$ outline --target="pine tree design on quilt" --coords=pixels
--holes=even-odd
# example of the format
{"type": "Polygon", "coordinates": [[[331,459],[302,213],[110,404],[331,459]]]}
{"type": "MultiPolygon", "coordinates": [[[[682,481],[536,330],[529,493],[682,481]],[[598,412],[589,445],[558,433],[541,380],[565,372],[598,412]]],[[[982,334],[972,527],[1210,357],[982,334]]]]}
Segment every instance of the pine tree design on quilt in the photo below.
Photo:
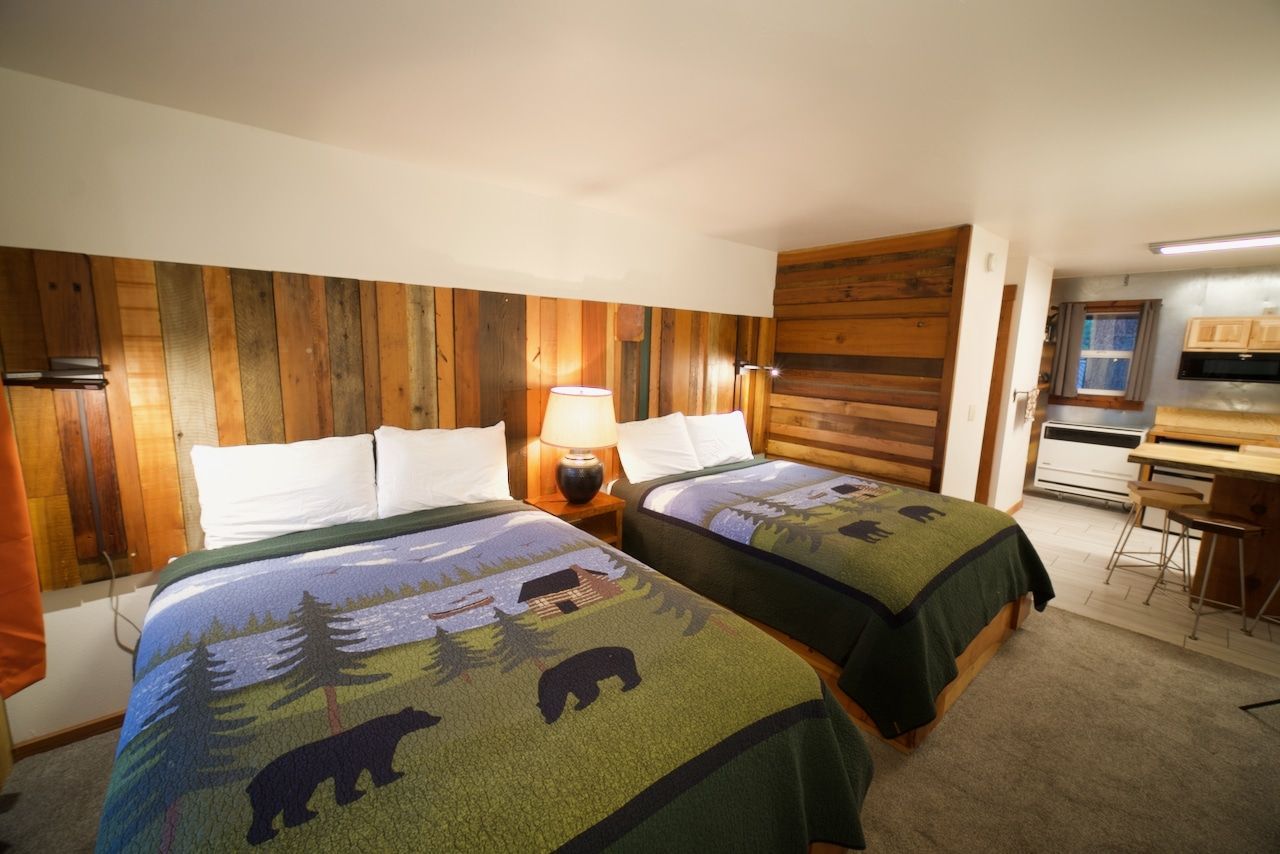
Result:
{"type": "Polygon", "coordinates": [[[389,674],[363,674],[355,672],[364,667],[363,660],[368,655],[350,651],[350,647],[361,642],[358,629],[342,627],[352,618],[339,615],[336,608],[304,591],[298,608],[290,614],[288,625],[292,630],[280,640],[287,644],[282,651],[287,657],[269,666],[269,670],[285,670],[279,678],[290,691],[269,706],[273,710],[293,702],[317,689],[322,689],[325,695],[330,735],[343,731],[336,694],[336,687],[368,684],[386,678],[389,674]]]}

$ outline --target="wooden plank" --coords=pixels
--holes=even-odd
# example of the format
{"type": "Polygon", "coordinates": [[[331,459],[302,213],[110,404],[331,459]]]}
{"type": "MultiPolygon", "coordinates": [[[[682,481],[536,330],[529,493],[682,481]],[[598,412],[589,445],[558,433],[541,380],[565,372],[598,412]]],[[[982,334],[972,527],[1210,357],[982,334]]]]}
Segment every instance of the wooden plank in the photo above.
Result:
{"type": "Polygon", "coordinates": [[[190,450],[197,444],[217,446],[219,442],[202,271],[199,266],[159,262],[155,265],[156,285],[180,489],[188,551],[203,547],[198,496],[190,450]]]}
{"type": "Polygon", "coordinates": [[[860,385],[804,379],[790,376],[788,371],[773,380],[773,393],[863,403],[897,405],[920,409],[937,410],[939,397],[938,392],[915,391],[901,389],[888,386],[860,385]]]}
{"type": "Polygon", "coordinates": [[[435,287],[434,291],[435,313],[437,393],[438,420],[440,428],[453,428],[457,426],[457,398],[455,368],[455,328],[452,288],[435,287]]]}
{"type": "Polygon", "coordinates": [[[557,371],[557,385],[578,386],[584,384],[583,363],[584,356],[583,343],[583,301],[558,298],[556,311],[557,371]]]}
{"type": "Polygon", "coordinates": [[[481,384],[481,326],[480,293],[472,290],[455,289],[453,293],[454,323],[454,365],[455,399],[457,426],[489,426],[482,419],[481,384]]]}
{"type": "Polygon", "coordinates": [[[928,231],[780,252],[778,258],[779,267],[853,257],[877,255],[898,252],[924,251],[954,246],[957,242],[961,226],[928,231]]]}
{"type": "MultiPolygon", "coordinates": [[[[620,343],[617,339],[617,314],[618,304],[609,302],[606,307],[605,326],[605,368],[606,386],[612,393],[612,401],[615,423],[618,419],[619,409],[619,380],[618,367],[620,343]]],[[[620,464],[615,448],[597,449],[597,456],[603,462],[605,482],[610,482],[621,475],[620,464]]]]}
{"type": "Polygon", "coordinates": [[[889,455],[924,461],[930,460],[932,456],[932,444],[920,445],[837,431],[814,428],[785,422],[785,418],[778,418],[777,412],[769,428],[771,436],[797,440],[809,443],[821,443],[825,446],[847,451],[889,455]]]}
{"type": "Polygon", "coordinates": [[[642,342],[646,333],[644,319],[644,306],[637,305],[622,304],[618,306],[617,315],[616,337],[619,342],[642,342]]]}
{"type": "Polygon", "coordinates": [[[926,487],[930,478],[930,470],[926,467],[910,466],[888,461],[874,457],[815,447],[770,438],[766,446],[766,452],[771,455],[802,462],[810,463],[839,470],[918,487],[926,487]]]}
{"type": "Polygon", "coordinates": [[[51,390],[14,386],[5,388],[9,394],[12,420],[27,498],[43,498],[67,494],[67,490],[58,429],[58,422],[51,390]]]}
{"type": "Polygon", "coordinates": [[[409,386],[409,370],[406,285],[379,281],[376,285],[382,420],[384,424],[409,429],[411,425],[409,386]]]}
{"type": "Polygon", "coordinates": [[[863,437],[876,438],[932,448],[936,432],[933,427],[865,416],[798,410],[775,406],[771,408],[770,420],[771,426],[785,424],[836,432],[863,437]]]}
{"type": "Polygon", "coordinates": [[[513,497],[527,497],[527,468],[526,445],[528,438],[525,359],[526,353],[525,329],[526,309],[524,296],[481,291],[478,295],[479,326],[478,349],[484,355],[480,360],[479,380],[480,424],[486,426],[505,420],[508,454],[508,472],[513,497]]]}
{"type": "MultiPolygon", "coordinates": [[[[526,419],[529,436],[526,446],[526,489],[529,498],[544,495],[542,487],[542,458],[544,450],[539,437],[544,411],[541,383],[541,366],[542,298],[528,295],[525,301],[525,383],[526,419]]],[[[549,455],[554,450],[549,446],[545,450],[549,455]]]]}
{"type": "Polygon", "coordinates": [[[366,432],[366,411],[365,378],[360,285],[355,279],[325,278],[325,289],[333,430],[333,435],[350,436],[366,432]]]}
{"type": "Polygon", "coordinates": [[[325,303],[325,285],[323,277],[276,272],[273,276],[277,339],[285,438],[287,442],[327,437],[333,434],[332,396],[328,348],[327,313],[325,303]]]}
{"type": "Polygon", "coordinates": [[[32,532],[32,539],[41,589],[47,591],[80,585],[80,577],[72,528],[71,515],[68,496],[60,495],[27,499],[27,503],[32,532]]]}
{"type": "Polygon", "coordinates": [[[937,414],[931,411],[904,407],[855,403],[775,394],[771,396],[770,407],[812,412],[827,413],[892,421],[899,421],[903,423],[933,427],[937,425],[937,414]]]}
{"type": "Polygon", "coordinates": [[[664,416],[676,411],[679,407],[676,398],[675,360],[674,355],[676,335],[676,311],[672,309],[655,309],[655,315],[658,325],[655,350],[659,352],[658,389],[656,397],[658,404],[658,414],[664,416]]]}
{"type": "Polygon", "coordinates": [[[786,372],[775,383],[775,391],[784,379],[805,382],[839,384],[931,393],[936,395],[941,386],[940,377],[905,374],[838,370],[808,369],[788,363],[786,372]]]}
{"type": "Polygon", "coordinates": [[[929,489],[936,491],[940,489],[948,436],[950,407],[953,393],[956,356],[959,337],[965,285],[965,275],[972,236],[972,227],[965,225],[958,230],[956,241],[957,246],[952,294],[952,310],[948,320],[947,335],[944,350],[944,362],[938,412],[938,423],[940,427],[935,443],[935,452],[929,489]]]}
{"type": "Polygon", "coordinates": [[[33,254],[35,277],[39,296],[46,348],[51,357],[98,357],[100,353],[93,296],[92,277],[87,256],[78,253],[54,252],[35,250],[33,254]]]}
{"type": "Polygon", "coordinates": [[[901,318],[886,317],[839,320],[778,320],[776,346],[779,351],[796,353],[877,356],[907,356],[921,358],[942,358],[947,354],[948,319],[935,317],[901,318]]]}
{"type": "Polygon", "coordinates": [[[439,427],[439,416],[437,378],[437,352],[435,318],[434,288],[410,285],[406,289],[407,350],[409,366],[408,388],[411,426],[417,429],[439,427]]]}
{"type": "MultiPolygon", "coordinates": [[[[914,280],[920,289],[913,295],[922,296],[932,295],[919,280],[924,279],[939,284],[938,280],[953,272],[953,255],[949,252],[945,254],[919,255],[892,255],[875,258],[861,258],[815,265],[780,268],[775,281],[776,292],[796,288],[806,288],[818,286],[871,284],[876,283],[871,292],[883,289],[884,283],[896,280],[907,281],[914,280]]],[[[890,290],[885,296],[897,295],[890,290]]]]}
{"type": "Polygon", "coordinates": [[[285,440],[279,357],[277,342],[274,289],[271,272],[233,269],[231,274],[238,359],[240,364],[246,440],[250,443],[279,443],[285,440]]]}
{"type": "Polygon", "coordinates": [[[48,369],[47,353],[33,258],[30,249],[0,248],[0,307],[0,342],[6,371],[48,369]]]}
{"type": "MultiPolygon", "coordinates": [[[[795,289],[778,292],[775,297],[775,318],[857,317],[864,316],[948,316],[950,308],[950,296],[919,297],[908,293],[898,297],[880,298],[867,298],[857,284],[817,289],[795,289]],[[811,298],[796,299],[800,295],[811,298]]],[[[950,292],[951,282],[949,278],[945,280],[946,292],[950,292]]]]}
{"type": "Polygon", "coordinates": [[[690,319],[688,399],[685,410],[686,414],[704,414],[707,349],[709,333],[708,324],[708,314],[704,312],[694,312],[690,319]]]}
{"type": "Polygon", "coordinates": [[[150,548],[150,569],[159,568],[186,551],[186,533],[181,496],[154,266],[150,263],[116,258],[115,269],[122,338],[133,419],[136,452],[150,548]]]}
{"type": "Polygon", "coordinates": [[[363,373],[363,388],[365,420],[365,431],[372,432],[382,425],[380,361],[380,348],[378,335],[376,285],[373,281],[360,280],[359,284],[362,365],[363,373]]]}
{"type": "Polygon", "coordinates": [[[114,266],[110,258],[93,256],[90,260],[94,283],[98,328],[107,385],[105,389],[117,483],[127,549],[133,572],[147,571],[151,566],[151,555],[138,462],[121,321],[114,266]]]}
{"type": "MultiPolygon", "coordinates": [[[[767,436],[767,418],[772,379],[767,372],[754,372],[750,388],[751,410],[748,422],[753,448],[757,453],[763,450],[767,436]]],[[[776,365],[774,337],[776,325],[772,319],[762,319],[759,324],[757,351],[757,363],[764,365],[776,365]]]]}
{"type": "MultiPolygon", "coordinates": [[[[550,389],[558,385],[558,344],[559,322],[558,317],[561,301],[548,298],[541,298],[540,320],[541,326],[538,344],[538,360],[540,391],[540,409],[545,414],[550,389]]],[[[531,484],[530,489],[534,496],[551,494],[556,491],[555,471],[562,453],[560,449],[547,446],[542,448],[540,477],[536,491],[531,484]]]]}
{"type": "Polygon", "coordinates": [[[54,390],[54,404],[66,479],[77,560],[98,562],[102,549],[114,557],[124,554],[127,548],[117,482],[105,390],[54,390]],[[85,456],[85,437],[77,395],[83,402],[92,468],[85,456]],[[95,496],[98,503],[103,539],[98,542],[93,506],[95,496]]]}
{"type": "Polygon", "coordinates": [[[219,445],[242,445],[247,442],[241,377],[236,335],[236,324],[230,272],[227,267],[202,267],[202,277],[208,333],[218,439],[219,445]]]}
{"type": "Polygon", "coordinates": [[[737,346],[737,316],[712,313],[709,317],[709,333],[706,364],[706,397],[704,412],[721,413],[732,411],[735,407],[734,394],[734,381],[735,375],[734,362],[737,346]]]}
{"type": "Polygon", "coordinates": [[[606,348],[608,340],[606,325],[606,304],[593,301],[585,301],[581,303],[582,311],[581,340],[581,356],[582,360],[581,385],[602,388],[608,386],[606,358],[606,348]]]}
{"type": "Polygon", "coordinates": [[[641,342],[626,341],[621,343],[619,388],[618,393],[618,419],[620,423],[637,420],[642,417],[638,410],[641,357],[641,342]]]}

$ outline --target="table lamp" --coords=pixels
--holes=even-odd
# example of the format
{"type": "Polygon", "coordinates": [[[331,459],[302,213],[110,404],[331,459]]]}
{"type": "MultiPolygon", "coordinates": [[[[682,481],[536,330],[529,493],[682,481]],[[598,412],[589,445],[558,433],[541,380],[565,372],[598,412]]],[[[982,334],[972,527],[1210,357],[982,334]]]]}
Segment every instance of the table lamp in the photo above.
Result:
{"type": "Polygon", "coordinates": [[[565,386],[552,388],[542,424],[541,441],[545,444],[569,449],[556,468],[556,481],[559,489],[570,504],[586,504],[595,496],[603,484],[604,468],[601,462],[589,449],[611,447],[617,444],[617,431],[611,391],[598,388],[565,386]]]}

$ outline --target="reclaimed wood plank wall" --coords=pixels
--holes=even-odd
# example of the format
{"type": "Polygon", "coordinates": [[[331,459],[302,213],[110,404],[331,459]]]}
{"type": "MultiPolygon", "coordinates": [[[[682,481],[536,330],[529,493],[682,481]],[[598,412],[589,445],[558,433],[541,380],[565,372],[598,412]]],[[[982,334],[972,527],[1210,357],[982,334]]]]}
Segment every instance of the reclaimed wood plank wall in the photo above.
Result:
{"type": "MultiPolygon", "coordinates": [[[[512,494],[521,497],[552,492],[559,449],[542,447],[537,437],[551,386],[583,383],[612,389],[619,421],[683,411],[689,414],[745,410],[756,447],[764,448],[764,387],[751,374],[735,379],[734,358],[758,361],[773,331],[768,319],[690,311],[296,274],[0,248],[0,358],[6,370],[46,369],[49,356],[90,355],[104,359],[108,386],[84,395],[106,546],[118,573],[162,568],[171,558],[201,546],[198,496],[188,456],[193,445],[283,442],[372,431],[382,424],[411,428],[481,426],[506,421],[512,494]]],[[[107,577],[93,531],[76,392],[6,387],[24,472],[42,586],[51,590],[107,577]]],[[[621,474],[616,452],[601,453],[610,478],[621,474]]]]}
{"type": "Polygon", "coordinates": [[[768,400],[766,450],[771,454],[933,490],[940,487],[965,268],[971,228],[966,226],[903,236],[780,253],[774,298],[776,325],[773,352],[765,358],[781,369],[768,400]]]}

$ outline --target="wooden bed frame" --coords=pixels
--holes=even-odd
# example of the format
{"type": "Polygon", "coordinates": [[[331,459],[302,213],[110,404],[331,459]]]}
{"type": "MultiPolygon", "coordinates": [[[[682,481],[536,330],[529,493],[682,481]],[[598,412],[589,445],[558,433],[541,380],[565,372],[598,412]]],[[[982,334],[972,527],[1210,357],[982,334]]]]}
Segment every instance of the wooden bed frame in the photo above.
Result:
{"type": "Polygon", "coordinates": [[[936,697],[937,716],[929,723],[891,739],[885,739],[866,712],[838,687],[838,681],[841,670],[835,663],[813,649],[776,629],[746,617],[752,623],[787,646],[812,666],[848,714],[858,726],[904,753],[911,753],[939,723],[946,712],[1009,636],[1021,626],[1031,607],[1031,596],[1028,594],[1005,605],[975,637],[956,659],[958,674],[936,697]]]}

